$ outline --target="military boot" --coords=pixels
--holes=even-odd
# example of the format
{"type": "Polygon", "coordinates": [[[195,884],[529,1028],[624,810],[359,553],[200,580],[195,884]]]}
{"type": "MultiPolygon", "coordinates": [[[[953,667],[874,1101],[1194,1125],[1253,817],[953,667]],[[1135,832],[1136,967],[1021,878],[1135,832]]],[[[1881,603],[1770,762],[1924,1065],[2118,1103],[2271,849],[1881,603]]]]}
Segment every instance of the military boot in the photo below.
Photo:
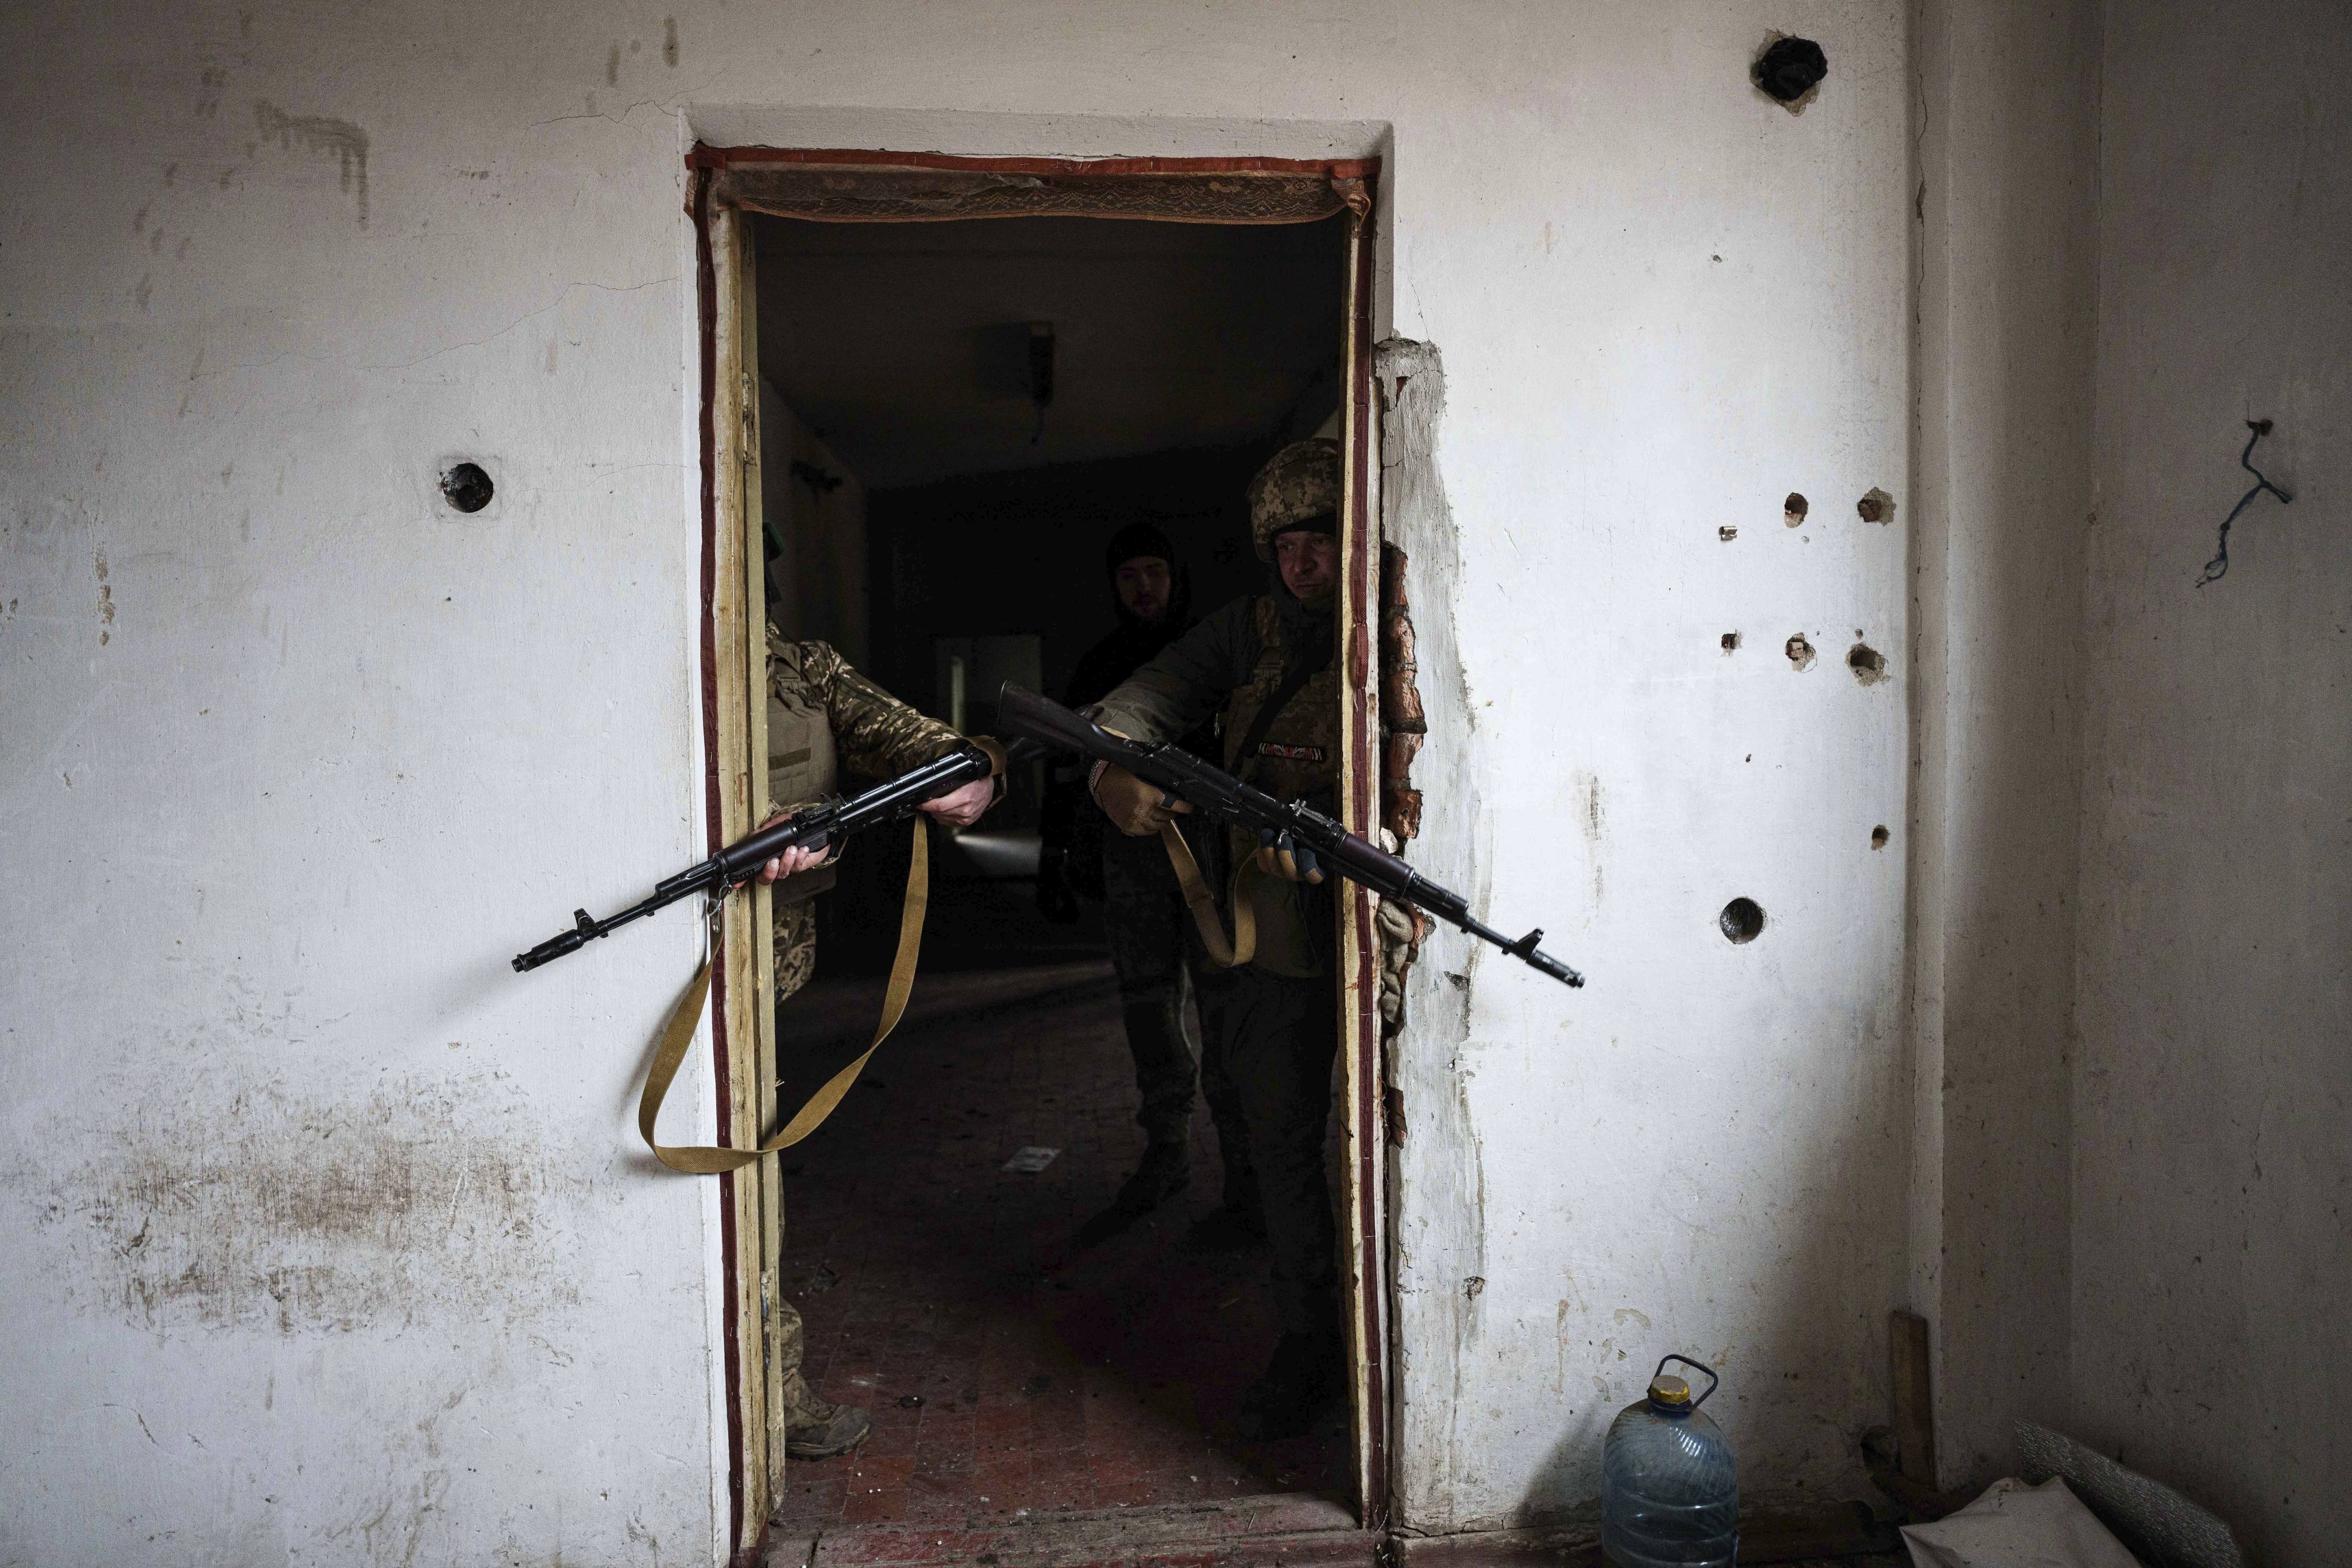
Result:
{"type": "Polygon", "coordinates": [[[1346,1361],[1343,1336],[1333,1331],[1312,1332],[1286,1332],[1280,1339],[1266,1371],[1244,1393],[1239,1421],[1241,1436],[1253,1440],[1278,1440],[1307,1432],[1319,1412],[1336,1400],[1344,1389],[1346,1361]]]}
{"type": "Polygon", "coordinates": [[[1109,1207],[1088,1219],[1080,1229],[1080,1246],[1092,1247],[1121,1231],[1191,1184],[1190,1151],[1186,1142],[1155,1139],[1149,1142],[1137,1169],[1126,1179],[1109,1207]]]}
{"type": "Polygon", "coordinates": [[[812,1394],[804,1395],[789,1413],[786,1430],[786,1454],[791,1460],[819,1460],[848,1453],[865,1441],[871,1433],[870,1417],[863,1408],[822,1401],[812,1394]]]}

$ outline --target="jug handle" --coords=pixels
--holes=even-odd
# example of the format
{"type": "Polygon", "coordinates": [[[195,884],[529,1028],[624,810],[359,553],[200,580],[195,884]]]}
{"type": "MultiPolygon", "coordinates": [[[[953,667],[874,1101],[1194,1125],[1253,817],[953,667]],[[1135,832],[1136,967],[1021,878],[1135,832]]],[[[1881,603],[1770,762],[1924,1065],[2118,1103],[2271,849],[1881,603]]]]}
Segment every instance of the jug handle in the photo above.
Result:
{"type": "Polygon", "coordinates": [[[1706,1392],[1692,1403],[1690,1408],[1695,1411],[1716,1391],[1719,1379],[1713,1369],[1688,1357],[1675,1353],[1670,1353],[1662,1359],[1653,1377],[1662,1373],[1668,1363],[1680,1362],[1705,1373],[1710,1379],[1706,1392]]]}

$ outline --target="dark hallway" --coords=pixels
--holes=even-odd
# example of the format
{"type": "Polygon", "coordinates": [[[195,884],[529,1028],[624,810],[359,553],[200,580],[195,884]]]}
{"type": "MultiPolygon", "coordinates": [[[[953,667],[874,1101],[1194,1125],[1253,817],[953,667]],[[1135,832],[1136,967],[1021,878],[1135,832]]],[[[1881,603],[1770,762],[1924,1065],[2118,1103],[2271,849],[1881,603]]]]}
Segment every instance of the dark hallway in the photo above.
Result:
{"type": "MultiPolygon", "coordinates": [[[[1216,1156],[1205,1113],[1194,1119],[1195,1185],[1106,1245],[1080,1252],[1073,1240],[1081,1220],[1102,1205],[1133,1160],[1135,1092],[1109,965],[1086,962],[926,975],[906,1021],[831,1122],[786,1159],[787,1291],[806,1320],[806,1373],[826,1398],[869,1407],[874,1435],[854,1456],[791,1466],[777,1517],[779,1541],[866,1523],[995,1524],[1031,1517],[1294,1492],[1345,1498],[1345,1411],[1334,1409],[1314,1433],[1279,1444],[1246,1445],[1234,1433],[1239,1396],[1276,1337],[1262,1247],[1216,1252],[1193,1244],[1188,1233],[1216,1204],[1216,1156]],[[1003,1169],[1024,1147],[1059,1151],[1041,1173],[1003,1169]]],[[[880,983],[843,979],[815,984],[784,1010],[792,1068],[785,1096],[794,1101],[864,1044],[880,983]]]]}

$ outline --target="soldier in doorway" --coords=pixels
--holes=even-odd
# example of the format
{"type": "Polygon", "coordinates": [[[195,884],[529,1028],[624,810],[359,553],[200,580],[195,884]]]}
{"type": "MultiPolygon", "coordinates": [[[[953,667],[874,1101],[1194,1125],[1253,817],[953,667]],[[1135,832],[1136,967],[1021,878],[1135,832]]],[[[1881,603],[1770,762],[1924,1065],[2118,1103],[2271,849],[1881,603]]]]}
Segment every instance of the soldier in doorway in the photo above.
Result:
{"type": "MultiPolygon", "coordinates": [[[[1043,815],[1039,901],[1049,917],[1075,918],[1072,887],[1102,901],[1106,937],[1118,978],[1124,1027],[1141,1104],[1137,1119],[1147,1139],[1141,1158],[1109,1205],[1081,1226],[1080,1245],[1097,1245],[1190,1184],[1190,1131],[1197,1083],[1218,1129],[1224,1174],[1219,1224],[1208,1234],[1231,1238],[1265,1232],[1244,1125],[1218,1055],[1201,1055],[1190,1032],[1188,1007],[1204,952],[1192,931],[1181,886],[1157,842],[1102,833],[1100,815],[1084,805],[1082,767],[1066,762],[1052,778],[1043,815]]],[[[1149,522],[1135,522],[1113,534],[1103,557],[1119,626],[1080,658],[1062,700],[1074,710],[1091,707],[1192,626],[1189,580],[1167,535],[1149,522]]],[[[1214,756],[1214,730],[1204,723],[1181,742],[1203,757],[1214,756]]]]}
{"type": "MultiPolygon", "coordinates": [[[[1267,1368],[1244,1396],[1244,1434],[1270,1438],[1301,1432],[1344,1385],[1332,1212],[1323,1155],[1338,1027],[1335,902],[1321,876],[1280,843],[1263,845],[1233,835],[1227,853],[1256,861],[1238,885],[1256,917],[1256,953],[1245,966],[1201,976],[1201,1014],[1207,1053],[1222,1058],[1244,1119],[1273,1256],[1273,1284],[1283,1332],[1267,1368]]],[[[1136,740],[1172,740],[1220,717],[1223,766],[1272,794],[1335,811],[1340,694],[1334,662],[1341,459],[1338,442],[1318,437],[1283,447],[1251,481],[1248,497],[1257,552],[1276,569],[1270,593],[1225,605],[1167,647],[1102,700],[1097,721],[1136,740]]],[[[1089,784],[1110,824],[1130,837],[1153,835],[1190,807],[1119,768],[1097,765],[1089,784]]]]}
{"type": "MultiPolygon", "coordinates": [[[[836,774],[843,769],[875,778],[888,778],[931,762],[963,742],[955,731],[910,709],[860,675],[826,642],[787,640],[770,625],[767,664],[770,823],[789,811],[836,793],[836,774]]],[[[760,880],[772,884],[772,935],[776,996],[780,1005],[808,982],[814,967],[815,943],[814,895],[833,884],[837,849],[792,849],[762,868],[760,880]]],[[[867,1437],[871,1422],[865,1409],[822,1400],[803,1376],[803,1326],[797,1310],[781,1300],[777,1304],[777,1354],[782,1360],[788,1458],[820,1459],[848,1452],[867,1437]]],[[[949,827],[969,826],[994,800],[998,781],[981,779],[924,805],[920,810],[949,827]]]]}

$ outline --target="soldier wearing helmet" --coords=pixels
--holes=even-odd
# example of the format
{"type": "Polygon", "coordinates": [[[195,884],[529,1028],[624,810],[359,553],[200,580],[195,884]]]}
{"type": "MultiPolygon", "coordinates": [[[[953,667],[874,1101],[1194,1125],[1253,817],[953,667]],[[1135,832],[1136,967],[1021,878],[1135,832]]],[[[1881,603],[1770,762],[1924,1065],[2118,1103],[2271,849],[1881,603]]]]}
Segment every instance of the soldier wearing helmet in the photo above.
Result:
{"type": "MultiPolygon", "coordinates": [[[[1225,852],[1255,861],[1231,896],[1247,899],[1255,917],[1257,947],[1247,964],[1202,975],[1199,995],[1205,1051],[1221,1058],[1245,1125],[1273,1263],[1273,1284],[1283,1332],[1267,1369],[1244,1397],[1244,1435],[1270,1438],[1301,1432],[1344,1385],[1333,1221],[1323,1153],[1338,1030],[1335,904],[1319,871],[1283,845],[1228,838],[1225,852]]],[[[1231,602],[1169,646],[1101,700],[1097,718],[1107,727],[1139,740],[1174,740],[1216,720],[1225,769],[1283,799],[1299,799],[1336,816],[1339,720],[1334,606],[1339,580],[1339,443],[1323,437],[1286,446],[1264,466],[1247,489],[1256,552],[1274,568],[1268,593],[1231,602]]],[[[1093,796],[1114,826],[1134,837],[1153,834],[1190,808],[1118,768],[1101,767],[1091,779],[1093,796]]]]}

